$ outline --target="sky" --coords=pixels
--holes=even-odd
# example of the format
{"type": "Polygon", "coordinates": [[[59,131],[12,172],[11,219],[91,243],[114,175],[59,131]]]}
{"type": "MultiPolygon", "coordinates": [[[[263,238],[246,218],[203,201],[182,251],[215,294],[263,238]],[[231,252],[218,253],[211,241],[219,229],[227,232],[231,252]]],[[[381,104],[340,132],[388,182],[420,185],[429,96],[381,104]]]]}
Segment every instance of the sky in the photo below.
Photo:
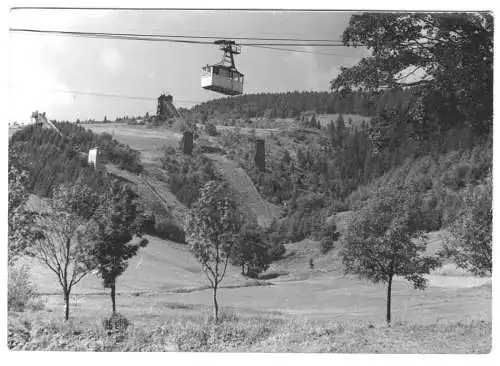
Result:
{"type": "MultiPolygon", "coordinates": [[[[157,42],[130,41],[18,33],[10,32],[9,97],[9,122],[28,123],[33,110],[45,111],[49,119],[70,120],[93,118],[100,121],[105,116],[110,119],[126,115],[142,115],[156,112],[156,98],[164,91],[172,94],[177,107],[190,107],[197,103],[224,96],[201,88],[200,83],[201,66],[219,62],[223,53],[214,45],[198,45],[157,42]],[[82,93],[115,94],[147,98],[151,100],[137,100],[91,96],[71,93],[75,91],[82,93]]],[[[9,19],[11,28],[96,32],[218,36],[222,38],[241,37],[309,38],[339,40],[352,13],[340,12],[206,10],[126,11],[95,10],[12,10],[9,19]]],[[[303,50],[335,54],[323,55],[277,51],[243,46],[241,54],[235,56],[236,67],[245,75],[245,93],[300,91],[304,90],[327,91],[331,79],[338,75],[341,66],[351,66],[367,55],[367,50],[343,47],[289,47],[303,50]]]]}

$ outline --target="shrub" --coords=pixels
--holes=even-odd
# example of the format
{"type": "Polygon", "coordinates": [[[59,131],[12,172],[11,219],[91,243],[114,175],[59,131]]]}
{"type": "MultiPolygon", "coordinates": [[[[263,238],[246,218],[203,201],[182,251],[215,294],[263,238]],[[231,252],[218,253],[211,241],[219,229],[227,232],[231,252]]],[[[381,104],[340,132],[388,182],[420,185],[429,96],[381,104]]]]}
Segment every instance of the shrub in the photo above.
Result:
{"type": "Polygon", "coordinates": [[[153,235],[155,231],[155,221],[156,223],[155,216],[156,216],[151,209],[148,209],[144,214],[143,224],[143,228],[144,232],[148,234],[153,235]]]}
{"type": "Polygon", "coordinates": [[[34,285],[29,281],[29,270],[27,266],[23,266],[18,268],[14,267],[9,267],[8,284],[8,310],[20,312],[24,311],[26,307],[31,306],[39,310],[41,306],[41,302],[35,300],[39,300],[39,295],[34,285]]]}
{"type": "Polygon", "coordinates": [[[217,136],[217,130],[215,125],[210,123],[205,125],[205,132],[210,136],[217,136]]]}
{"type": "Polygon", "coordinates": [[[442,178],[442,183],[446,186],[452,189],[457,189],[464,188],[468,182],[468,178],[470,170],[471,170],[470,166],[464,163],[460,163],[456,165],[451,169],[446,171],[442,178]]]}
{"type": "Polygon", "coordinates": [[[172,129],[175,131],[179,131],[181,133],[185,132],[189,130],[189,127],[185,121],[179,118],[178,117],[172,125],[172,129]]]}
{"type": "Polygon", "coordinates": [[[123,315],[119,313],[115,312],[108,317],[104,319],[103,320],[102,324],[103,324],[104,329],[108,331],[108,335],[115,333],[122,333],[126,331],[130,324],[129,320],[123,315]]]}
{"type": "Polygon", "coordinates": [[[167,219],[161,216],[156,216],[154,226],[154,235],[160,238],[165,239],[171,240],[178,243],[185,243],[185,233],[183,229],[175,225],[171,220],[172,219],[167,219]]]}
{"type": "Polygon", "coordinates": [[[337,230],[337,226],[333,216],[331,216],[327,218],[319,231],[319,234],[320,238],[328,238],[332,243],[332,248],[333,246],[333,242],[338,240],[340,236],[340,234],[337,230]]]}
{"type": "Polygon", "coordinates": [[[257,278],[258,274],[268,269],[272,259],[269,253],[269,247],[266,239],[260,228],[254,223],[248,223],[242,227],[240,232],[236,239],[235,244],[231,253],[231,264],[240,266],[242,270],[242,275],[253,278],[257,278]]]}
{"type": "Polygon", "coordinates": [[[166,156],[175,155],[176,155],[177,151],[174,147],[170,146],[168,146],[164,148],[164,153],[166,156]]]}
{"type": "Polygon", "coordinates": [[[154,202],[150,204],[149,209],[144,216],[143,227],[144,232],[147,234],[179,243],[185,243],[185,234],[183,228],[178,226],[172,217],[164,208],[164,207],[157,202],[154,202]]]}
{"type": "Polygon", "coordinates": [[[334,248],[334,243],[331,237],[323,237],[320,242],[320,250],[322,254],[326,254],[327,253],[334,248]]]}
{"type": "Polygon", "coordinates": [[[271,246],[269,250],[269,254],[271,257],[271,258],[273,261],[278,260],[282,258],[286,251],[286,249],[283,243],[281,242],[277,243],[272,243],[271,246]]]}
{"type": "Polygon", "coordinates": [[[25,344],[31,340],[31,335],[32,325],[30,320],[23,318],[16,318],[9,316],[8,319],[8,330],[7,345],[10,350],[22,348],[25,344]]]}
{"type": "Polygon", "coordinates": [[[325,216],[326,202],[325,197],[319,194],[310,194],[300,197],[289,205],[289,212],[285,219],[275,223],[272,227],[275,232],[273,235],[282,240],[295,242],[300,241],[320,231],[324,224],[324,214],[325,216]]]}

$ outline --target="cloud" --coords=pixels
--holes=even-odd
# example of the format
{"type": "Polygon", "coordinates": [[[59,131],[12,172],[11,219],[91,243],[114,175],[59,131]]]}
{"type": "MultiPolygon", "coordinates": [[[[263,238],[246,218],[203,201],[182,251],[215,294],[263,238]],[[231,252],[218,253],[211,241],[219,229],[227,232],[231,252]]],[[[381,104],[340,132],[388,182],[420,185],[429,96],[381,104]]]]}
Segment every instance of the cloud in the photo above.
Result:
{"type": "Polygon", "coordinates": [[[53,82],[41,84],[34,84],[28,87],[24,86],[15,86],[10,88],[9,119],[12,121],[16,120],[24,123],[29,122],[31,112],[36,110],[46,112],[49,118],[54,118],[60,109],[69,107],[73,101],[73,97],[70,95],[67,86],[61,83],[53,82]],[[46,86],[54,86],[50,89],[46,86]]]}
{"type": "Polygon", "coordinates": [[[10,65],[9,119],[28,122],[30,118],[31,112],[36,110],[45,111],[50,117],[50,112],[54,112],[57,107],[66,105],[72,101],[72,97],[68,94],[55,91],[68,91],[68,87],[58,79],[56,70],[49,65],[46,65],[43,58],[48,50],[47,46],[57,48],[60,43],[44,36],[42,41],[37,37],[21,37],[15,37],[15,42],[11,42],[10,65]]]}
{"type": "Polygon", "coordinates": [[[106,48],[100,52],[100,58],[105,68],[109,71],[113,73],[118,73],[123,69],[124,60],[120,53],[114,48],[106,48]]]}
{"type": "MultiPolygon", "coordinates": [[[[335,65],[325,69],[325,66],[323,62],[323,68],[319,63],[316,55],[309,53],[292,53],[284,58],[284,61],[296,70],[301,70],[301,72],[295,74],[300,76],[302,89],[313,90],[323,90],[328,89],[330,81],[340,73],[340,66],[335,65]]],[[[306,51],[313,52],[314,48],[309,46],[302,48],[306,51]]]]}
{"type": "Polygon", "coordinates": [[[323,90],[329,88],[330,84],[330,81],[336,77],[340,74],[340,67],[336,65],[327,70],[322,72],[313,73],[309,75],[308,82],[312,89],[317,90],[323,90]]]}

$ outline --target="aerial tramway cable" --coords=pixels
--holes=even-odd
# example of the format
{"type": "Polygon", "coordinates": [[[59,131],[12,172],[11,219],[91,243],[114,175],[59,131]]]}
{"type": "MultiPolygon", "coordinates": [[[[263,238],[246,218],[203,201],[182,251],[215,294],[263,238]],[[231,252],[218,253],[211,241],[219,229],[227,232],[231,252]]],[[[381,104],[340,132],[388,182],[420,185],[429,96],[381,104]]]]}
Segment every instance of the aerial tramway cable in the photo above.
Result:
{"type": "Polygon", "coordinates": [[[194,35],[178,35],[156,34],[121,33],[99,32],[64,31],[56,30],[43,30],[35,29],[11,28],[10,31],[23,32],[48,33],[56,33],[70,35],[70,34],[79,35],[108,35],[130,37],[140,37],[163,38],[193,39],[212,39],[210,40],[229,38],[233,40],[262,41],[300,42],[320,42],[325,43],[328,45],[335,45],[343,46],[342,41],[341,40],[323,39],[311,39],[289,38],[252,37],[225,37],[220,35],[214,36],[208,36],[204,35],[200,36],[194,35]]]}
{"type": "MultiPolygon", "coordinates": [[[[187,36],[171,35],[149,34],[127,33],[93,32],[72,31],[52,30],[31,29],[21,28],[10,28],[10,32],[34,33],[39,34],[47,34],[63,36],[71,36],[89,38],[98,38],[111,39],[130,40],[167,42],[197,44],[203,44],[212,45],[214,41],[198,40],[201,39],[210,39],[214,40],[221,39],[221,37],[218,38],[210,36],[187,36]]],[[[242,42],[237,43],[241,46],[292,46],[315,47],[346,47],[337,41],[319,40],[286,39],[282,38],[278,39],[266,38],[234,37],[228,39],[255,40],[263,40],[274,41],[281,40],[281,42],[265,43],[254,42],[250,43],[242,42]],[[314,43],[304,43],[306,42],[316,42],[314,43]]]]}
{"type": "MultiPolygon", "coordinates": [[[[10,32],[22,33],[43,34],[47,35],[80,37],[94,39],[105,39],[128,40],[142,41],[163,42],[209,45],[213,45],[213,42],[194,39],[198,37],[190,36],[160,35],[153,35],[126,33],[83,32],[63,31],[32,29],[25,29],[11,28],[10,32]],[[173,37],[184,38],[186,39],[178,39],[173,37]]],[[[312,54],[324,56],[330,56],[350,58],[359,58],[359,56],[337,54],[339,53],[320,52],[300,49],[282,48],[287,46],[314,47],[345,47],[341,44],[333,43],[332,44],[318,43],[314,44],[304,43],[239,43],[237,44],[251,47],[286,52],[312,54]]],[[[253,39],[250,37],[238,37],[242,39],[253,39]]],[[[298,42],[307,40],[294,40],[298,42]]],[[[274,40],[270,38],[267,40],[274,40]]],[[[286,39],[291,41],[293,39],[286,39]]]]}

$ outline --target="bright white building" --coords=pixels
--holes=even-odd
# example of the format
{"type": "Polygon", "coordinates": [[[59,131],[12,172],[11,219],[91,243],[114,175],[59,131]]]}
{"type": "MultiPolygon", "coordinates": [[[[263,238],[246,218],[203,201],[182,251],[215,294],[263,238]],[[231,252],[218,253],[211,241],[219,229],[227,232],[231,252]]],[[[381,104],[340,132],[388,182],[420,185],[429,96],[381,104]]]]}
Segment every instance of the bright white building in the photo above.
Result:
{"type": "Polygon", "coordinates": [[[89,165],[93,165],[95,169],[98,165],[98,149],[96,148],[93,149],[89,150],[88,159],[88,163],[89,165]]]}

